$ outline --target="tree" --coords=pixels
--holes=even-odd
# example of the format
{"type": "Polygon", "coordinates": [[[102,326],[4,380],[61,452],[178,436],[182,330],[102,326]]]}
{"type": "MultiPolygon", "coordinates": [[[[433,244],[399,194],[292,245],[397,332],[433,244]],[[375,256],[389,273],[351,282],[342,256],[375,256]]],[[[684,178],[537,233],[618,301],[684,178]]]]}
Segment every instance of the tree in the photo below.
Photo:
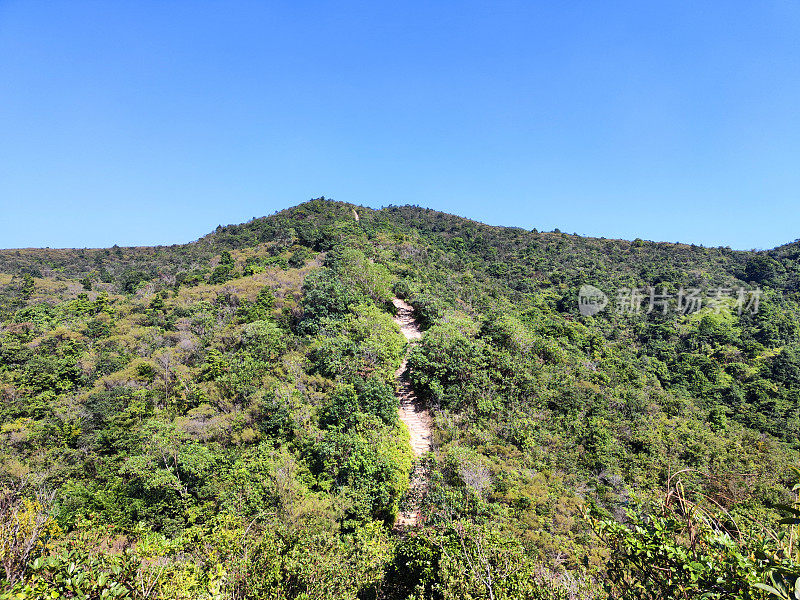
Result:
{"type": "Polygon", "coordinates": [[[36,490],[31,497],[26,495],[27,482],[23,479],[15,489],[7,489],[0,492],[0,561],[3,566],[7,583],[12,586],[22,580],[29,561],[45,551],[50,537],[57,534],[59,530],[51,515],[55,491],[36,490]]]}

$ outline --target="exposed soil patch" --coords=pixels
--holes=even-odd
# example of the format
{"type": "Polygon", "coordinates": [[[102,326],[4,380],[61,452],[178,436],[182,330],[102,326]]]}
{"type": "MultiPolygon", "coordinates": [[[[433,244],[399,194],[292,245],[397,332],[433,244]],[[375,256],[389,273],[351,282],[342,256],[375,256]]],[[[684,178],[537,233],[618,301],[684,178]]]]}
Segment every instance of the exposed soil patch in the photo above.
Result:
{"type": "MultiPolygon", "coordinates": [[[[431,420],[429,412],[418,401],[408,376],[407,357],[413,343],[423,336],[415,316],[413,307],[397,297],[393,302],[398,312],[394,318],[403,334],[409,342],[407,353],[396,373],[397,385],[397,394],[399,402],[399,416],[410,432],[410,443],[415,457],[420,457],[431,450],[431,420]]],[[[423,468],[418,463],[412,475],[410,497],[419,498],[425,493],[427,482],[423,468]]],[[[399,514],[396,523],[397,527],[415,526],[419,519],[419,508],[415,507],[399,514]]]]}

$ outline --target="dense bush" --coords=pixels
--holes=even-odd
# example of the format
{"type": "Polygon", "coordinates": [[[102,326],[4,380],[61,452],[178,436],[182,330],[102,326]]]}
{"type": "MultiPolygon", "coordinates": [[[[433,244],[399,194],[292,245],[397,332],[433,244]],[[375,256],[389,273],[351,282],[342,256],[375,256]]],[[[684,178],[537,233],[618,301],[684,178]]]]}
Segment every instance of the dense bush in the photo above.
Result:
{"type": "Polygon", "coordinates": [[[376,211],[321,199],[243,225],[223,226],[192,244],[171,247],[0,251],[0,505],[0,559],[6,567],[0,583],[7,597],[256,598],[728,598],[791,597],[797,578],[795,533],[776,524],[781,514],[796,520],[791,470],[800,449],[800,251],[797,243],[765,252],[589,238],[483,225],[418,207],[391,207],[376,211]],[[434,453],[412,462],[406,429],[398,423],[395,375],[407,346],[392,320],[394,294],[406,299],[415,309],[425,335],[409,352],[410,381],[432,411],[434,453]],[[706,293],[697,312],[616,310],[618,288],[734,289],[753,283],[763,287],[757,312],[706,293]],[[589,282],[610,295],[607,310],[587,317],[578,312],[577,290],[589,282]],[[400,506],[421,505],[420,521],[414,529],[392,529],[400,506]],[[412,475],[425,481],[424,494],[408,483],[412,475]],[[672,477],[681,471],[680,502],[672,477]]]}

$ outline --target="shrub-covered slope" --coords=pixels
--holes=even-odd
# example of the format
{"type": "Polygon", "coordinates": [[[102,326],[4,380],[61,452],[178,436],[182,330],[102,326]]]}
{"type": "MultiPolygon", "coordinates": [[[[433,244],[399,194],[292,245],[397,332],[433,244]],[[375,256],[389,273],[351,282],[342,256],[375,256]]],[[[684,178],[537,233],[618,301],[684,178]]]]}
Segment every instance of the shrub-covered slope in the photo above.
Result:
{"type": "Polygon", "coordinates": [[[754,549],[770,542],[763,529],[776,526],[770,503],[788,503],[798,449],[800,382],[800,246],[792,244],[761,253],[493,227],[419,207],[366,208],[320,199],[246,224],[221,227],[192,244],[152,248],[0,250],[0,550],[5,588],[23,596],[115,593],[119,597],[207,598],[606,597],[672,596],[675,577],[662,585],[654,573],[687,571],[684,597],[757,597],[772,568],[754,549]],[[423,459],[428,482],[425,498],[406,498],[413,463],[407,433],[398,421],[394,375],[406,346],[391,317],[395,295],[412,304],[426,331],[409,358],[411,381],[434,416],[434,452],[423,459]],[[608,295],[607,309],[590,316],[580,314],[577,294],[591,284],[608,295]],[[421,503],[422,522],[412,531],[393,530],[394,518],[406,503],[421,503]],[[653,573],[636,566],[640,550],[670,557],[653,573]],[[626,538],[657,524],[654,514],[665,520],[671,552],[661,530],[626,538]],[[706,541],[707,534],[730,536],[718,554],[706,541]],[[677,302],[692,293],[692,311],[677,302]],[[643,294],[632,311],[632,289],[643,294]],[[715,571],[737,559],[737,570],[715,571]]]}

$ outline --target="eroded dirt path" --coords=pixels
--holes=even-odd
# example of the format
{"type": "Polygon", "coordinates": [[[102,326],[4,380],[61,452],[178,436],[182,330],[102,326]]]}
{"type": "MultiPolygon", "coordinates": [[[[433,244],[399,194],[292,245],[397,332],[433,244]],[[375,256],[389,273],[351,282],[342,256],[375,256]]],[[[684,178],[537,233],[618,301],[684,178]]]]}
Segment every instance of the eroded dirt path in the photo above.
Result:
{"type": "MultiPolygon", "coordinates": [[[[410,443],[416,459],[431,450],[431,420],[429,412],[422,407],[415,394],[408,376],[407,358],[413,343],[423,337],[419,325],[414,316],[414,308],[401,299],[396,298],[392,301],[398,312],[394,318],[409,343],[406,355],[396,373],[397,385],[397,393],[399,401],[399,416],[410,432],[410,443]]],[[[415,467],[411,480],[411,488],[409,496],[417,501],[411,503],[415,506],[397,516],[396,527],[406,527],[416,525],[419,519],[418,499],[424,494],[427,484],[424,471],[420,464],[415,462],[415,467]]]]}

